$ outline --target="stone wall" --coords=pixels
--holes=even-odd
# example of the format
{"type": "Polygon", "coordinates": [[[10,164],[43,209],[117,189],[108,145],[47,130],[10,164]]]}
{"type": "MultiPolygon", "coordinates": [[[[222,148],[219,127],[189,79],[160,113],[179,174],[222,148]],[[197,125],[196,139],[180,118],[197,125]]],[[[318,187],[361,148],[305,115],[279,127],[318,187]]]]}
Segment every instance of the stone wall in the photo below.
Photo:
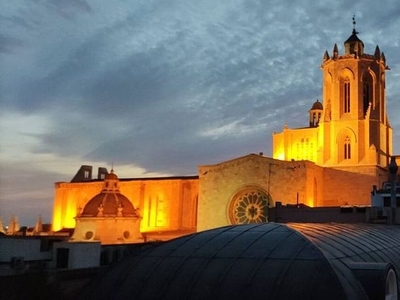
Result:
{"type": "Polygon", "coordinates": [[[315,165],[314,163],[306,161],[282,161],[254,154],[249,155],[215,165],[205,166],[199,166],[199,197],[197,230],[199,231],[231,224],[229,217],[230,202],[234,199],[236,194],[240,193],[244,189],[251,189],[258,190],[270,195],[273,201],[272,205],[277,201],[288,204],[304,203],[311,206],[314,206],[314,198],[322,197],[322,168],[315,165]],[[319,183],[321,190],[319,191],[317,186],[314,188],[315,183],[319,183]]]}
{"type": "Polygon", "coordinates": [[[344,167],[340,169],[326,168],[324,170],[324,192],[322,206],[362,205],[370,205],[371,197],[370,193],[372,190],[373,185],[380,186],[380,180],[386,181],[387,175],[387,171],[384,169],[377,166],[356,166],[352,167],[344,167]]]}
{"type": "MultiPolygon", "coordinates": [[[[196,231],[196,224],[198,193],[198,181],[197,176],[188,176],[188,177],[144,179],[124,179],[119,181],[120,192],[128,198],[136,208],[139,208],[139,212],[142,217],[141,226],[141,232],[168,231],[175,230],[196,231]]],[[[53,213],[53,230],[57,231],[63,228],[75,228],[75,217],[91,198],[101,192],[103,181],[91,181],[93,182],[75,183],[60,182],[55,184],[55,191],[53,213]]]]}

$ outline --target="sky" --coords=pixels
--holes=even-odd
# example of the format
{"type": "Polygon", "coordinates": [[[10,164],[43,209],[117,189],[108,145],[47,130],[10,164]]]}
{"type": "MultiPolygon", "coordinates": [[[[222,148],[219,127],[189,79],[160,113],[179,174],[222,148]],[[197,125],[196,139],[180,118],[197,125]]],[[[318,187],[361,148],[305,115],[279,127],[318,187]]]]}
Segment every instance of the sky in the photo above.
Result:
{"type": "Polygon", "coordinates": [[[55,182],[70,181],[82,164],[113,169],[119,177],[145,177],[179,175],[196,175],[198,166],[217,163],[251,153],[271,154],[273,132],[280,132],[285,124],[291,128],[308,126],[308,111],[317,99],[321,100],[322,78],[320,67],[325,49],[331,54],[335,42],[343,54],[343,43],[351,34],[353,28],[352,19],[354,13],[359,38],[363,40],[366,53],[373,54],[377,44],[385,54],[389,67],[386,88],[389,119],[394,131],[394,154],[400,153],[400,39],[400,4],[398,0],[331,1],[328,6],[324,1],[258,0],[201,1],[185,0],[148,0],[142,1],[106,0],[14,0],[0,2],[0,215],[5,226],[12,215],[17,216],[21,225],[34,225],[40,215],[44,222],[51,222],[55,182]]]}

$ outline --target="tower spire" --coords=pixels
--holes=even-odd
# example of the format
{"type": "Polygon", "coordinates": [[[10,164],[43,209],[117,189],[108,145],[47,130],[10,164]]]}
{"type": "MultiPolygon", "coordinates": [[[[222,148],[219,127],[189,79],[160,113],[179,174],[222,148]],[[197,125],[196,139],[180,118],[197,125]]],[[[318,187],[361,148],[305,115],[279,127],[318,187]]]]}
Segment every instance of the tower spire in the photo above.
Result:
{"type": "Polygon", "coordinates": [[[352,20],[353,26],[353,32],[351,33],[355,34],[357,34],[360,32],[357,32],[356,27],[355,15],[354,13],[352,18],[353,22],[352,20]]]}
{"type": "Polygon", "coordinates": [[[357,58],[365,53],[364,52],[364,43],[358,38],[357,34],[359,33],[356,29],[356,25],[355,16],[354,14],[352,19],[353,21],[353,28],[351,36],[346,40],[344,44],[345,46],[345,54],[352,54],[357,58]]]}

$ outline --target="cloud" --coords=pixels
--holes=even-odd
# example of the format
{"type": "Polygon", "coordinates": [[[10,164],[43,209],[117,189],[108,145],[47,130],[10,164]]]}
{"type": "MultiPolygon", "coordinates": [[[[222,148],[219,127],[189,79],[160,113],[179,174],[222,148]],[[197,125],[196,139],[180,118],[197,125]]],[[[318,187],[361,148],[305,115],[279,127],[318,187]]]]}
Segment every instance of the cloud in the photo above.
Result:
{"type": "Polygon", "coordinates": [[[81,13],[90,13],[92,10],[90,5],[84,0],[71,0],[67,1],[49,0],[36,0],[35,2],[39,5],[43,5],[51,13],[56,13],[63,17],[68,19],[73,18],[76,14],[81,13]]]}
{"type": "Polygon", "coordinates": [[[0,52],[7,53],[15,53],[22,45],[22,43],[18,40],[9,36],[2,34],[0,34],[0,52]]]}

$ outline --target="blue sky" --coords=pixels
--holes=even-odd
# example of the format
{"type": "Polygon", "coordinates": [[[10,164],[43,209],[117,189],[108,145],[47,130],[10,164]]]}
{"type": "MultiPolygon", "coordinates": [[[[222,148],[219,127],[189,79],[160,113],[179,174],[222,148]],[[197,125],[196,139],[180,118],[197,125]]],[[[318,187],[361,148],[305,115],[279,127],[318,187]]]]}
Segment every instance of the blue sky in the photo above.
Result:
{"type": "Polygon", "coordinates": [[[400,3],[396,0],[351,2],[343,0],[330,2],[277,0],[267,1],[243,0],[221,1],[157,1],[13,0],[0,3],[0,178],[0,215],[6,224],[12,214],[18,216],[22,224],[33,225],[39,214],[50,223],[55,181],[70,181],[82,163],[110,169],[112,163],[119,177],[145,177],[159,175],[196,175],[198,165],[215,163],[250,153],[263,152],[270,156],[272,132],[281,130],[286,122],[289,127],[302,127],[308,124],[308,110],[316,99],[321,99],[321,72],[319,67],[326,49],[331,53],[335,42],[343,54],[343,42],[351,35],[353,14],[355,14],[360,38],[364,41],[366,53],[373,54],[376,44],[385,53],[390,70],[387,74],[387,102],[390,121],[394,131],[394,153],[400,153],[400,87],[400,17],[400,3]]]}

